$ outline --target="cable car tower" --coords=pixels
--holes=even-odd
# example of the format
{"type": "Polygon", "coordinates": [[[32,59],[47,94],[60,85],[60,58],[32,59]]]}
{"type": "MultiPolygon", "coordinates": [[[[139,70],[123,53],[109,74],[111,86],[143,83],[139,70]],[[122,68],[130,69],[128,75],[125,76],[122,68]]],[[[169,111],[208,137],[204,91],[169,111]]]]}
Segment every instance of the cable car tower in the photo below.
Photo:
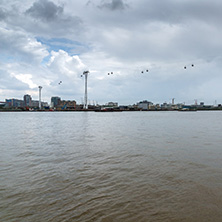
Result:
{"type": "Polygon", "coordinates": [[[43,87],[42,86],[38,86],[39,90],[39,110],[41,110],[41,91],[43,87]]]}
{"type": "Polygon", "coordinates": [[[87,80],[89,72],[90,71],[84,71],[82,77],[84,74],[85,78],[85,89],[84,104],[84,109],[88,109],[87,94],[87,80]]]}

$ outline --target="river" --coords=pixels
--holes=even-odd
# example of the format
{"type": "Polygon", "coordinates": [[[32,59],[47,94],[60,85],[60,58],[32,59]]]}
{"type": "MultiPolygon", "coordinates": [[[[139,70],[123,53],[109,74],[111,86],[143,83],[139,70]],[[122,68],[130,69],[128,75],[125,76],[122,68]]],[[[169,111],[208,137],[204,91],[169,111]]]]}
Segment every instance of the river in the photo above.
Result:
{"type": "Polygon", "coordinates": [[[115,222],[196,221],[222,221],[222,111],[199,111],[197,112],[112,112],[108,113],[84,112],[10,112],[0,113],[0,210],[0,221],[7,222],[62,222],[95,222],[115,222]]]}

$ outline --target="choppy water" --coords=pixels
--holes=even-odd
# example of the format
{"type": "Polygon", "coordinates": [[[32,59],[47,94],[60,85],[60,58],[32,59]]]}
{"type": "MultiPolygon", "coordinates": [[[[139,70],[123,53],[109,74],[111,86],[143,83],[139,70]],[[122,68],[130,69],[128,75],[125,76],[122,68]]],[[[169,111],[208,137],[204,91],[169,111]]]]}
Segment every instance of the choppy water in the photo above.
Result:
{"type": "Polygon", "coordinates": [[[28,113],[0,113],[0,221],[57,222],[63,221],[86,222],[92,221],[104,222],[121,221],[132,222],[161,221],[222,221],[222,112],[126,112],[116,113],[72,112],[28,113]]]}

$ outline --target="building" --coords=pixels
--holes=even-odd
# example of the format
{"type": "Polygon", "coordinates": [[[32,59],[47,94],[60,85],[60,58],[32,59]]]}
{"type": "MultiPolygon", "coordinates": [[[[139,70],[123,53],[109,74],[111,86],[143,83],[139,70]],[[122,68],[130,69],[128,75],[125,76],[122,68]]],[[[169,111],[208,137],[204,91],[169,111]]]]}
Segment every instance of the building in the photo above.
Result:
{"type": "MultiPolygon", "coordinates": [[[[31,96],[27,94],[25,96],[24,94],[23,100],[15,99],[14,98],[10,99],[6,99],[5,102],[5,108],[23,108],[21,109],[38,108],[39,106],[39,101],[37,100],[32,100],[31,96]]],[[[41,102],[41,106],[44,107],[48,107],[48,103],[46,102],[41,102]]]]}
{"type": "Polygon", "coordinates": [[[153,103],[146,100],[142,101],[137,104],[138,108],[142,110],[146,110],[150,109],[153,105],[153,103]]]}
{"type": "Polygon", "coordinates": [[[5,108],[19,108],[24,107],[24,101],[22,100],[20,100],[12,98],[13,99],[6,99],[5,102],[5,108]]]}
{"type": "Polygon", "coordinates": [[[30,95],[26,94],[26,96],[25,94],[23,98],[24,102],[24,106],[27,107],[32,107],[32,99],[30,95]]]}
{"type": "Polygon", "coordinates": [[[4,106],[5,108],[5,102],[1,102],[0,100],[0,108],[1,110],[4,106]]]}
{"type": "Polygon", "coordinates": [[[105,106],[109,107],[113,107],[114,108],[118,107],[118,103],[116,102],[108,102],[105,106]]]}
{"type": "Polygon", "coordinates": [[[59,108],[64,109],[76,109],[76,101],[72,100],[74,101],[66,100],[61,100],[59,106],[59,108]]]}
{"type": "Polygon", "coordinates": [[[65,110],[63,109],[76,109],[76,101],[74,100],[61,100],[61,98],[59,97],[51,97],[51,107],[53,108],[65,110]]]}
{"type": "Polygon", "coordinates": [[[61,98],[59,97],[51,97],[51,107],[54,108],[58,108],[61,101],[61,98]]]}

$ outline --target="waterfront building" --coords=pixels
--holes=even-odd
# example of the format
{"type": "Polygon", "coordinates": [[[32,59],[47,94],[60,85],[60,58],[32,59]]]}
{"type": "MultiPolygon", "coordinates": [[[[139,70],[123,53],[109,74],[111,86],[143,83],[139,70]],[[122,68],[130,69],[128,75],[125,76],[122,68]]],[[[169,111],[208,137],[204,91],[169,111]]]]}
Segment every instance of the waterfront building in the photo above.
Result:
{"type": "MultiPolygon", "coordinates": [[[[39,108],[39,100],[32,100],[32,105],[29,107],[35,108],[39,108]]],[[[48,107],[48,103],[46,102],[41,102],[41,106],[42,108],[47,107],[48,107]]]]}
{"type": "Polygon", "coordinates": [[[37,100],[33,100],[32,103],[32,108],[36,107],[37,109],[39,106],[39,101],[37,100]]]}
{"type": "Polygon", "coordinates": [[[41,102],[41,107],[45,108],[45,107],[49,108],[49,106],[48,102],[41,102]]]}
{"type": "Polygon", "coordinates": [[[26,96],[25,94],[23,98],[24,102],[24,106],[27,107],[32,107],[32,99],[30,95],[26,94],[26,96]]]}
{"type": "Polygon", "coordinates": [[[4,106],[5,108],[5,102],[0,102],[0,108],[1,110],[4,106]]]}
{"type": "Polygon", "coordinates": [[[61,101],[61,98],[59,97],[51,97],[51,107],[54,108],[58,108],[61,101]]]}
{"type": "Polygon", "coordinates": [[[5,108],[19,108],[24,106],[24,101],[22,100],[20,100],[12,98],[13,99],[6,99],[5,102],[5,108]]]}
{"type": "MultiPolygon", "coordinates": [[[[32,100],[31,96],[29,95],[24,95],[23,100],[15,99],[14,98],[10,99],[6,99],[5,102],[5,106],[3,107],[8,108],[23,108],[21,109],[27,108],[25,109],[30,108],[38,108],[39,104],[39,101],[35,100],[32,100]]],[[[42,107],[47,107],[48,105],[48,103],[46,102],[42,102],[42,107]]]]}
{"type": "Polygon", "coordinates": [[[62,109],[76,109],[76,101],[74,100],[61,100],[61,98],[59,97],[51,97],[51,107],[53,108],[60,109],[64,110],[62,109]]]}
{"type": "Polygon", "coordinates": [[[145,100],[143,101],[142,101],[137,104],[138,108],[142,110],[146,110],[150,109],[153,105],[153,103],[149,101],[145,100]]]}
{"type": "Polygon", "coordinates": [[[110,107],[114,107],[112,108],[117,107],[118,107],[118,103],[116,102],[108,102],[106,105],[106,106],[110,107]]]}
{"type": "Polygon", "coordinates": [[[72,100],[74,101],[66,100],[61,100],[59,106],[59,108],[64,109],[76,109],[76,101],[72,100]]]}

